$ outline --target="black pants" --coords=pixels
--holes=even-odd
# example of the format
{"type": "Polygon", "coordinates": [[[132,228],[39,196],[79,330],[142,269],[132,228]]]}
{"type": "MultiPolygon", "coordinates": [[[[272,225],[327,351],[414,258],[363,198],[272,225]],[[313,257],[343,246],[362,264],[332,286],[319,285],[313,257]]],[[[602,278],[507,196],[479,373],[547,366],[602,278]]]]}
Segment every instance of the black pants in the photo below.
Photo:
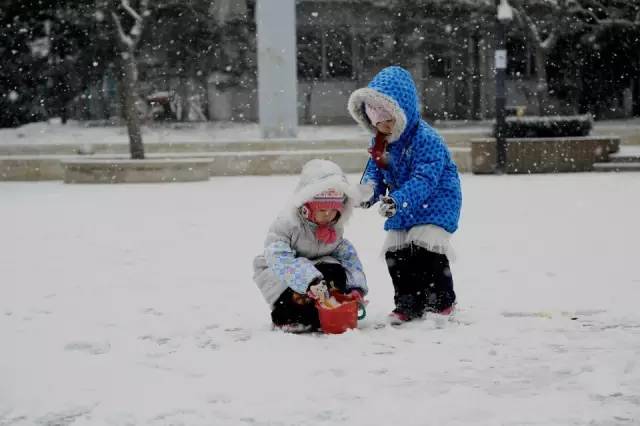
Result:
{"type": "MultiPolygon", "coordinates": [[[[292,324],[310,325],[314,330],[320,328],[318,313],[316,308],[313,302],[303,304],[299,304],[293,301],[293,290],[287,288],[280,296],[274,305],[271,315],[273,324],[277,326],[292,324]]],[[[329,287],[333,287],[341,292],[346,292],[346,272],[340,264],[326,263],[320,263],[315,266],[322,274],[329,287]]]]}
{"type": "Polygon", "coordinates": [[[435,253],[415,245],[395,251],[389,251],[385,255],[388,268],[394,287],[394,300],[397,310],[412,318],[420,317],[427,311],[437,312],[452,306],[456,299],[449,262],[446,255],[435,253]]]}

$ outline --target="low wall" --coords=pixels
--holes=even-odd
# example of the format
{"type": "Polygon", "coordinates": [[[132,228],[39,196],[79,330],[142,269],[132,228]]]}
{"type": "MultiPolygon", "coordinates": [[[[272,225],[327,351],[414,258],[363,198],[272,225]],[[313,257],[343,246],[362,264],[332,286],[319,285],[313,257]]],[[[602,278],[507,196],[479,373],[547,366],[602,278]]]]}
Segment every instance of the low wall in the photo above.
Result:
{"type": "Polygon", "coordinates": [[[69,156],[59,155],[15,155],[17,156],[0,157],[0,181],[29,181],[62,180],[64,177],[64,171],[60,161],[69,158],[69,156]]]}
{"type": "MultiPolygon", "coordinates": [[[[346,173],[362,173],[368,158],[368,153],[362,148],[335,149],[331,144],[326,148],[320,145],[319,149],[291,150],[284,149],[244,151],[193,152],[151,153],[147,155],[148,160],[167,161],[171,160],[180,161],[187,159],[200,159],[208,162],[208,172],[210,176],[297,174],[306,162],[315,158],[329,159],[340,165],[346,173]]],[[[64,168],[74,168],[73,164],[84,163],[92,164],[96,162],[108,163],[115,161],[127,162],[128,154],[67,155],[29,155],[0,157],[0,180],[11,181],[77,179],[64,168]]],[[[449,149],[460,173],[471,172],[471,163],[470,148],[454,147],[449,149]]],[[[120,175],[126,172],[115,170],[106,170],[99,176],[90,177],[91,179],[102,182],[120,179],[120,175]]],[[[137,165],[139,160],[128,160],[137,165]]]]}
{"type": "Polygon", "coordinates": [[[209,179],[209,173],[210,159],[152,159],[136,160],[111,158],[113,159],[73,159],[63,160],[61,164],[64,170],[64,183],[136,183],[183,182],[204,181],[209,179]]]}
{"type": "MultiPolygon", "coordinates": [[[[538,138],[515,138],[506,140],[506,157],[505,172],[516,174],[573,172],[592,171],[594,163],[608,160],[609,154],[618,150],[620,143],[620,138],[614,136],[602,137],[595,136],[593,137],[538,138]]],[[[484,138],[471,140],[471,172],[478,174],[488,174],[495,173],[496,167],[496,140],[492,138],[484,138]]]]}
{"type": "MultiPolygon", "coordinates": [[[[280,151],[217,153],[213,158],[210,171],[212,176],[259,175],[298,174],[305,163],[313,159],[319,158],[333,161],[339,165],[345,173],[362,173],[369,157],[368,153],[360,149],[346,149],[344,150],[329,150],[280,151]]],[[[461,173],[469,172],[471,168],[470,148],[450,148],[452,157],[461,173]]]]}

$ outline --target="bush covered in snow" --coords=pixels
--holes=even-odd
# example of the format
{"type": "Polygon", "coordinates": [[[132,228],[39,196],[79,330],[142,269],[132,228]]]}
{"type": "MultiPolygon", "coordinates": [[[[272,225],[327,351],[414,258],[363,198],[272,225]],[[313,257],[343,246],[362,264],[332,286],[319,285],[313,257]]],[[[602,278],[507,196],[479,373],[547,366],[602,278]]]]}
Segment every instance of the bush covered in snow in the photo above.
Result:
{"type": "MultiPolygon", "coordinates": [[[[568,116],[539,116],[517,117],[507,117],[505,132],[507,138],[546,137],[562,137],[585,136],[589,135],[593,125],[593,117],[589,114],[584,115],[568,116]]],[[[494,126],[494,136],[496,131],[494,126]]]]}

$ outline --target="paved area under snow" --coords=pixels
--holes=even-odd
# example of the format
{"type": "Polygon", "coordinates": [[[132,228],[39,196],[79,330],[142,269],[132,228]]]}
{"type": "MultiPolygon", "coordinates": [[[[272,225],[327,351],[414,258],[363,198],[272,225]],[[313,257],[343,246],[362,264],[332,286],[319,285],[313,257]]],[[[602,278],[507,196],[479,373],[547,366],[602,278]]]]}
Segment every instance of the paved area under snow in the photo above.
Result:
{"type": "MultiPolygon", "coordinates": [[[[128,134],[125,126],[107,126],[72,120],[63,126],[57,119],[49,122],[39,122],[31,123],[15,128],[0,128],[0,143],[24,145],[41,144],[55,145],[66,144],[128,144],[128,134]]],[[[260,126],[256,123],[226,122],[194,122],[190,123],[153,123],[142,127],[144,143],[176,143],[187,142],[191,143],[223,141],[228,142],[236,141],[261,140],[260,126]]],[[[352,138],[368,138],[370,134],[353,123],[344,125],[299,125],[297,139],[310,141],[352,138]]],[[[490,134],[492,125],[491,121],[463,121],[438,121],[431,123],[445,137],[458,133],[490,134]]],[[[594,133],[603,134],[626,135],[640,132],[640,117],[620,120],[598,121],[594,122],[594,133]]]]}
{"type": "Polygon", "coordinates": [[[460,309],[453,322],[427,320],[400,328],[374,328],[392,307],[390,281],[378,251],[383,238],[382,221],[373,210],[356,212],[346,232],[361,254],[371,287],[369,315],[358,330],[340,336],[290,335],[269,330],[268,311],[251,279],[251,260],[260,250],[267,226],[296,183],[296,177],[216,178],[206,183],[158,185],[74,186],[60,183],[0,183],[0,425],[432,425],[636,425],[640,423],[640,269],[638,262],[640,235],[640,173],[518,176],[463,176],[464,212],[456,242],[459,256],[453,268],[460,309]]]}

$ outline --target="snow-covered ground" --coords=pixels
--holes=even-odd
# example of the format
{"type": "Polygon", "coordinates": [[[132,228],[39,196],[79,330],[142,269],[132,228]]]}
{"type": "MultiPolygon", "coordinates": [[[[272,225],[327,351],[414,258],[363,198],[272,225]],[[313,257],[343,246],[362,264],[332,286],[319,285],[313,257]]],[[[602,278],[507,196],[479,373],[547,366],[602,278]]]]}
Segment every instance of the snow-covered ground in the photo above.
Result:
{"type": "MultiPolygon", "coordinates": [[[[84,122],[70,121],[64,126],[54,119],[50,122],[31,123],[17,128],[0,128],[0,144],[18,144],[22,145],[41,144],[59,145],[64,144],[123,144],[128,143],[126,126],[94,126],[84,122]]],[[[144,143],[178,143],[182,142],[197,143],[203,142],[259,140],[261,138],[259,125],[255,123],[221,122],[205,122],[201,123],[157,123],[151,126],[143,126],[144,143]]],[[[317,140],[366,137],[368,133],[354,124],[344,125],[318,126],[309,125],[299,126],[298,140],[317,140]]],[[[459,134],[490,134],[491,123],[487,121],[479,122],[471,121],[445,121],[432,123],[444,136],[459,134]]],[[[640,130],[640,118],[620,120],[600,121],[594,123],[594,133],[619,135],[638,134],[640,130]]]]}
{"type": "MultiPolygon", "coordinates": [[[[25,145],[36,144],[49,144],[53,145],[68,144],[128,144],[128,134],[125,126],[90,126],[86,123],[74,121],[70,121],[66,126],[56,122],[42,122],[32,123],[16,128],[10,128],[0,129],[0,143],[25,145]]],[[[183,142],[196,143],[202,142],[259,140],[261,136],[259,124],[254,123],[210,122],[201,123],[178,123],[158,124],[143,127],[144,143],[179,143],[183,142]]],[[[354,125],[320,126],[300,126],[297,139],[306,140],[352,138],[366,136],[367,132],[354,125]]]]}
{"type": "Polygon", "coordinates": [[[458,257],[453,269],[460,309],[453,322],[431,319],[397,328],[374,328],[392,307],[391,283],[378,252],[383,238],[382,221],[374,211],[357,211],[346,232],[359,250],[370,280],[369,314],[359,329],[342,335],[291,335],[269,330],[268,311],[252,281],[251,260],[261,249],[266,228],[297,181],[295,177],[216,178],[206,183],[155,185],[79,186],[56,183],[0,183],[0,425],[545,425],[640,425],[640,268],[638,260],[640,237],[640,173],[518,176],[463,176],[464,212],[456,242],[458,257]]]}

